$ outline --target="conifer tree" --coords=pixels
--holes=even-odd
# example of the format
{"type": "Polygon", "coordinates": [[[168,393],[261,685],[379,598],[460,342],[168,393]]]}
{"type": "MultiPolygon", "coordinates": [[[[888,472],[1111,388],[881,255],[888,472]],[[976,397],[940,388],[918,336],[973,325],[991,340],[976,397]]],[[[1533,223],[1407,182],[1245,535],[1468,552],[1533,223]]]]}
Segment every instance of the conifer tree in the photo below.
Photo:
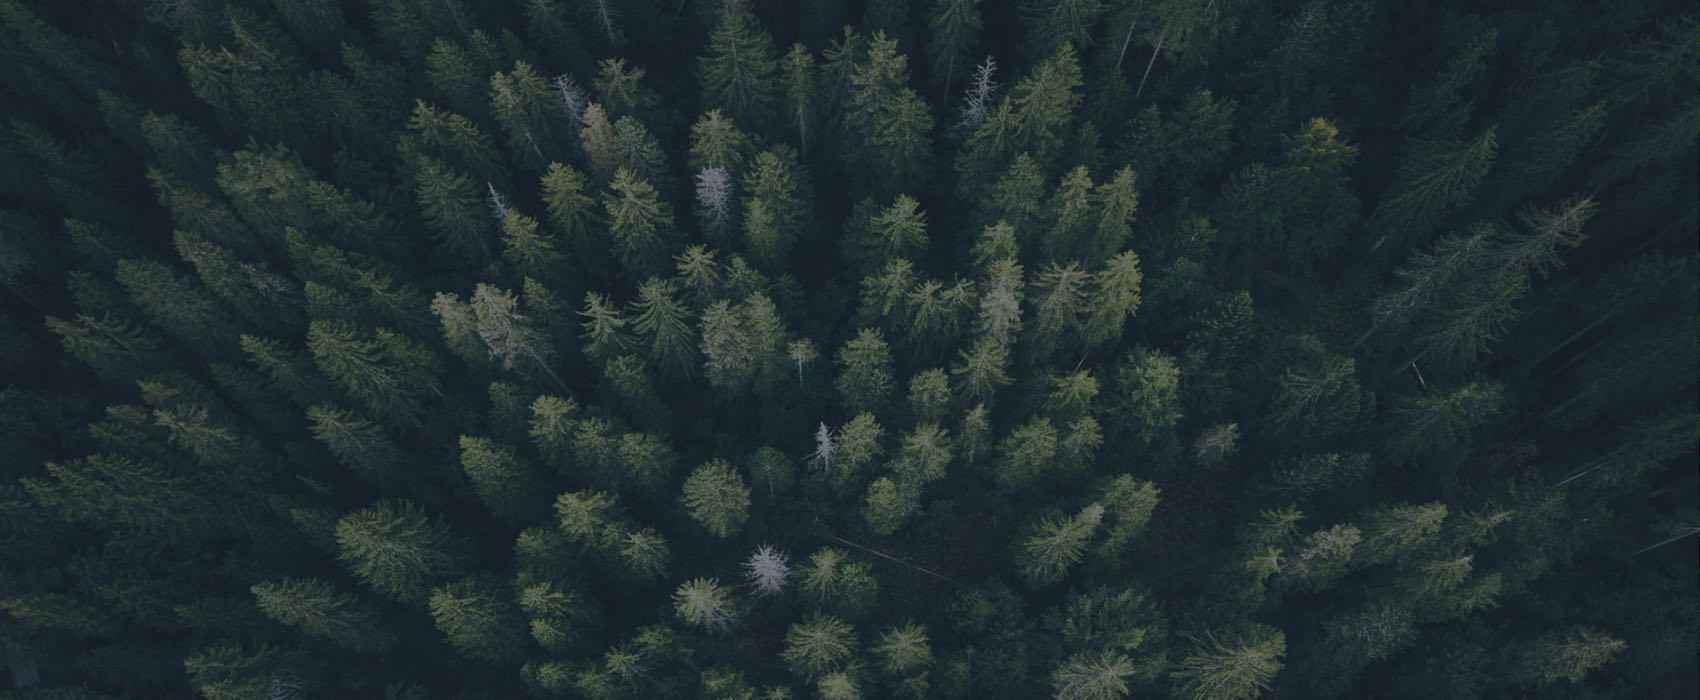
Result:
{"type": "Polygon", "coordinates": [[[640,286],[637,297],[631,304],[632,328],[649,347],[649,359],[671,376],[689,378],[695,374],[697,364],[694,333],[689,322],[689,313],[683,304],[677,300],[675,287],[671,281],[652,278],[640,286]]]}
{"type": "Polygon", "coordinates": [[[1129,696],[1127,678],[1134,673],[1133,662],[1124,655],[1111,651],[1102,652],[1076,654],[1057,668],[1053,675],[1053,685],[1058,699],[1075,700],[1115,700],[1129,696]]]}
{"type": "Polygon", "coordinates": [[[828,547],[816,551],[798,571],[799,585],[803,599],[814,607],[843,614],[854,619],[865,617],[874,607],[879,587],[869,564],[865,561],[851,559],[844,551],[828,547]]]}
{"type": "Polygon", "coordinates": [[[374,415],[398,425],[416,424],[425,396],[437,391],[437,364],[435,356],[426,347],[407,337],[383,328],[367,331],[347,322],[335,321],[313,321],[308,328],[307,344],[319,369],[340,388],[345,395],[361,404],[374,415]]]}
{"type": "Polygon", "coordinates": [[[479,498],[502,519],[511,522],[523,522],[539,518],[544,511],[544,502],[541,497],[539,481],[531,465],[510,449],[485,438],[462,435],[459,440],[461,464],[479,498]]]}
{"type": "Polygon", "coordinates": [[[712,460],[697,467],[684,482],[682,501],[692,518],[718,537],[727,537],[736,533],[748,518],[750,491],[739,476],[725,460],[712,460]]]}
{"type": "Polygon", "coordinates": [[[1562,680],[1578,684],[1594,669],[1610,662],[1628,646],[1624,641],[1588,627],[1578,626],[1562,634],[1545,637],[1525,645],[1513,655],[1512,673],[1518,680],[1533,684],[1562,680]]]}
{"type": "Polygon", "coordinates": [[[674,234],[671,208],[659,198],[654,186],[623,168],[616,172],[607,192],[603,196],[603,203],[616,254],[627,274],[636,276],[661,272],[669,253],[674,234]]]}
{"type": "Polygon", "coordinates": [[[835,385],[846,408],[853,411],[872,410],[880,407],[891,398],[895,381],[890,350],[882,334],[878,330],[864,329],[838,352],[836,363],[840,370],[835,385]]]}
{"type": "Polygon", "coordinates": [[[525,627],[519,611],[512,601],[511,596],[499,582],[487,577],[472,576],[433,589],[429,602],[429,608],[438,628],[456,650],[468,658],[492,661],[509,659],[521,652],[525,643],[525,627]]]}
{"type": "Polygon", "coordinates": [[[792,674],[804,679],[818,678],[846,666],[856,654],[857,646],[853,627],[837,617],[816,613],[805,621],[791,625],[785,636],[785,647],[781,655],[792,674]]]}
{"type": "Polygon", "coordinates": [[[382,477],[389,474],[404,459],[401,451],[380,427],[352,412],[329,404],[318,404],[307,408],[307,416],[312,434],[343,464],[365,476],[382,477]]]}
{"type": "Polygon", "coordinates": [[[926,169],[932,145],[929,134],[934,122],[925,104],[915,92],[906,86],[908,79],[907,57],[897,50],[897,41],[877,31],[868,41],[866,58],[853,64],[840,127],[844,135],[847,162],[859,168],[858,173],[870,189],[888,193],[902,191],[915,184],[926,169]]]}
{"type": "Polygon", "coordinates": [[[676,614],[688,624],[714,631],[723,631],[736,622],[736,615],[730,593],[715,580],[698,578],[688,581],[680,585],[673,595],[673,603],[676,614]]]}
{"type": "Polygon", "coordinates": [[[347,514],[336,524],[336,537],[340,550],[340,557],[360,580],[375,590],[396,599],[415,602],[424,600],[433,584],[454,575],[463,569],[462,543],[443,524],[429,519],[421,508],[407,501],[381,501],[373,506],[347,514]]]}
{"type": "Polygon", "coordinates": [[[323,638],[351,651],[384,650],[396,644],[396,637],[381,626],[374,611],[363,605],[353,595],[340,592],[328,582],[315,579],[286,579],[281,581],[256,584],[251,589],[261,610],[278,622],[299,629],[307,635],[323,638]]]}
{"type": "Polygon", "coordinates": [[[1225,700],[1251,700],[1270,690],[1271,682],[1283,667],[1282,659],[1286,652],[1286,637],[1281,631],[1262,625],[1252,625],[1242,632],[1220,636],[1209,635],[1197,641],[1195,648],[1184,657],[1172,675],[1175,681],[1175,697],[1187,700],[1203,700],[1207,698],[1221,698],[1225,700]]]}
{"type": "Polygon", "coordinates": [[[719,20],[709,35],[708,55],[699,57],[697,64],[698,78],[708,103],[724,109],[732,119],[758,129],[770,123],[777,100],[776,59],[772,41],[760,27],[747,3],[740,0],[727,0],[719,9],[719,20]]]}
{"type": "Polygon", "coordinates": [[[1016,562],[1018,570],[1031,587],[1041,587],[1061,580],[1073,566],[1082,560],[1089,542],[1105,514],[1103,506],[1093,503],[1071,517],[1047,519],[1036,524],[1028,535],[1023,537],[1017,549],[1016,562]]]}
{"type": "Polygon", "coordinates": [[[983,23],[978,0],[936,0],[932,3],[930,24],[931,36],[928,47],[931,82],[940,87],[941,95],[950,96],[958,72],[965,74],[970,70],[970,53],[978,42],[983,23]]]}

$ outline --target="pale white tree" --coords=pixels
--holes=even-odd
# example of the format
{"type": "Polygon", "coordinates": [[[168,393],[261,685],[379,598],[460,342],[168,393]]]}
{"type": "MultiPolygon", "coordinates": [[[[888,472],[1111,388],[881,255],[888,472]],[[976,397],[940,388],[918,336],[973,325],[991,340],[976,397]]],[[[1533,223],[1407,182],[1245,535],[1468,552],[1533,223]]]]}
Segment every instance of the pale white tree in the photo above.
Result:
{"type": "Polygon", "coordinates": [[[476,287],[469,303],[477,335],[485,345],[492,359],[499,360],[504,369],[513,369],[519,360],[528,359],[561,389],[566,390],[565,385],[550,367],[548,357],[553,353],[543,333],[532,324],[528,318],[518,311],[518,303],[514,296],[492,285],[480,283],[476,287]]]}
{"type": "Polygon", "coordinates": [[[961,113],[954,128],[960,133],[967,133],[972,131],[982,123],[993,103],[999,85],[994,79],[998,65],[992,55],[988,55],[976,68],[968,86],[965,91],[961,113]]]}
{"type": "Polygon", "coordinates": [[[836,453],[833,430],[821,421],[815,433],[816,450],[808,457],[810,467],[820,471],[829,471],[836,453]]]}
{"type": "Polygon", "coordinates": [[[487,182],[487,199],[493,215],[498,224],[504,221],[511,209],[510,203],[506,196],[502,194],[494,187],[493,183],[487,182]]]}
{"type": "Polygon", "coordinates": [[[791,571],[786,555],[768,545],[762,545],[748,557],[743,566],[747,582],[754,591],[756,596],[761,597],[781,593],[789,582],[791,571]]]}
{"type": "Polygon", "coordinates": [[[561,101],[562,107],[570,122],[572,134],[577,134],[583,127],[582,119],[584,111],[589,103],[589,97],[586,89],[569,74],[561,74],[553,79],[552,83],[556,89],[561,101]]]}
{"type": "Polygon", "coordinates": [[[696,176],[695,209],[699,221],[705,233],[718,242],[726,243],[733,224],[734,188],[733,178],[725,167],[717,166],[702,169],[696,176]]]}

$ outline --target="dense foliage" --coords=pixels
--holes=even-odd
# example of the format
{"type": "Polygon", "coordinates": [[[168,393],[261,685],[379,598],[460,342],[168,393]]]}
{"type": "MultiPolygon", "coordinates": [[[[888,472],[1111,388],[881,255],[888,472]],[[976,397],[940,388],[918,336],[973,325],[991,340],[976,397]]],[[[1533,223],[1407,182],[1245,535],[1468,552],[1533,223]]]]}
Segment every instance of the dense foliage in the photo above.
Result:
{"type": "Polygon", "coordinates": [[[1635,698],[1700,696],[1697,444],[1700,376],[1700,19],[1679,1],[1078,0],[0,0],[0,659],[12,672],[4,698],[1036,698],[1635,698]]]}

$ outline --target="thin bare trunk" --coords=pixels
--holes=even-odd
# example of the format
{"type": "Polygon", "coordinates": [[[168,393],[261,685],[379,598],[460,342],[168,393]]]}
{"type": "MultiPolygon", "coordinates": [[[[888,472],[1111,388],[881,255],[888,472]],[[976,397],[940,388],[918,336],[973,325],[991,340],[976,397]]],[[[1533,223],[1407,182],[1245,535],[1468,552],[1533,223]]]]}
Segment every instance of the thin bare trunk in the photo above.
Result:
{"type": "Polygon", "coordinates": [[[1629,556],[1635,556],[1640,554],[1665,545],[1700,533],[1700,527],[1691,527],[1684,530],[1678,534],[1667,539],[1631,553],[1629,556]]]}
{"type": "Polygon", "coordinates": [[[1615,308],[1603,315],[1549,350],[1531,363],[1531,367],[1537,365],[1573,342],[1588,332],[1611,318],[1617,312],[1615,308]]]}
{"type": "Polygon", "coordinates": [[[1159,38],[1141,80],[1135,95],[1136,99],[1140,97],[1148,79],[1153,66],[1159,55],[1166,39],[1166,34],[1159,38]]]}
{"type": "Polygon", "coordinates": [[[827,539],[844,545],[853,547],[869,553],[906,566],[954,585],[960,585],[958,582],[931,570],[897,558],[890,555],[839,537],[835,535],[828,535],[827,539]]]}

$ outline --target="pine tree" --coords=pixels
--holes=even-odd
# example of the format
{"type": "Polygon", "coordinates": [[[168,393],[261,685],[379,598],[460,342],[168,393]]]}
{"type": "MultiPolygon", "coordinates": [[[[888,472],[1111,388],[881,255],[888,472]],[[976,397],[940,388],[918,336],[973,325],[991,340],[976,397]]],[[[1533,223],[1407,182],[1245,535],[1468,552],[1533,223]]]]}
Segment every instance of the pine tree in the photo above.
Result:
{"type": "Polygon", "coordinates": [[[415,198],[425,225],[441,239],[443,245],[449,252],[479,260],[490,255],[488,227],[485,210],[477,189],[469,178],[434,160],[421,158],[415,172],[415,198]]]}
{"type": "Polygon", "coordinates": [[[931,36],[928,46],[931,79],[934,84],[940,87],[942,95],[949,96],[958,71],[966,72],[969,67],[970,53],[978,42],[982,24],[978,0],[935,0],[932,7],[930,24],[931,36]]]}
{"type": "Polygon", "coordinates": [[[1361,531],[1354,525],[1342,524],[1311,533],[1290,555],[1283,555],[1280,564],[1281,580],[1289,586],[1312,591],[1324,590],[1334,585],[1348,572],[1353,562],[1355,549],[1362,540],[1361,531]]]}
{"type": "Polygon", "coordinates": [[[879,587],[868,562],[852,559],[842,550],[828,547],[816,551],[804,565],[799,568],[800,587],[803,599],[816,608],[841,613],[854,619],[864,617],[874,609],[879,587]]]}
{"type": "Polygon", "coordinates": [[[799,151],[806,158],[809,152],[810,137],[814,132],[818,108],[817,66],[813,55],[803,44],[793,44],[785,56],[780,59],[778,64],[779,78],[784,90],[781,112],[788,129],[795,131],[799,151]]]}
{"type": "Polygon", "coordinates": [[[792,624],[785,635],[785,647],[780,655],[792,674],[805,680],[819,678],[844,667],[851,662],[857,651],[854,629],[847,623],[837,617],[816,613],[803,622],[792,624]]]}
{"type": "MultiPolygon", "coordinates": [[[[1013,87],[971,134],[957,160],[958,193],[970,200],[979,199],[985,187],[1008,168],[1021,165],[1020,156],[1027,155],[1032,162],[1031,168],[1042,168],[1052,163],[1062,147],[1074,112],[1080,102],[1081,73],[1073,47],[1064,43],[1013,87]]],[[[1020,233],[1027,222],[1004,216],[1020,233]]]]}
{"type": "Polygon", "coordinates": [[[1060,48],[1072,44],[1085,46],[1090,44],[1091,31],[1098,18],[1106,9],[1105,3],[1098,0],[1026,0],[1019,5],[1019,11],[1026,28],[1026,38],[1029,50],[1035,55],[1048,55],[1060,48]]]}
{"type": "Polygon", "coordinates": [[[836,360],[840,372],[835,384],[845,407],[852,411],[873,410],[882,406],[890,399],[895,383],[890,350],[882,334],[878,330],[865,329],[839,350],[836,360]]]}
{"type": "Polygon", "coordinates": [[[889,536],[901,528],[918,506],[904,489],[888,478],[881,477],[870,484],[863,500],[863,519],[874,534],[882,536],[889,536]]]}
{"type": "Polygon", "coordinates": [[[547,81],[528,63],[518,60],[509,73],[497,72],[491,76],[489,84],[489,101],[496,120],[507,134],[509,148],[520,161],[538,170],[567,155],[570,136],[568,123],[557,105],[558,97],[547,81]]]}
{"type": "Polygon", "coordinates": [[[351,399],[359,402],[372,414],[398,425],[416,424],[426,395],[437,392],[437,360],[428,348],[409,338],[384,328],[366,331],[352,324],[339,321],[314,321],[309,325],[307,344],[319,369],[351,399]]]}
{"type": "Polygon", "coordinates": [[[205,512],[198,505],[203,498],[191,489],[189,483],[154,466],[117,455],[95,454],[61,463],[50,462],[45,465],[47,478],[26,478],[20,481],[24,488],[45,509],[56,512],[67,522],[82,523],[114,530],[132,531],[149,536],[179,536],[191,529],[205,512]]]}
{"type": "Polygon", "coordinates": [[[1088,346],[1095,348],[1113,344],[1120,339],[1125,322],[1137,312],[1141,301],[1140,288],[1143,278],[1138,256],[1132,251],[1126,251],[1109,259],[1101,270],[1093,275],[1089,297],[1090,310],[1084,322],[1084,337],[1088,346]]]}
{"type": "Polygon", "coordinates": [[[1363,518],[1363,537],[1354,551],[1365,563],[1378,564],[1402,562],[1414,556],[1437,539],[1447,515],[1447,508],[1442,502],[1415,506],[1379,506],[1368,511],[1363,518]]]}
{"type": "Polygon", "coordinates": [[[948,377],[943,369],[934,368],[922,371],[911,377],[908,393],[910,415],[918,422],[936,423],[944,419],[952,403],[948,377]]]}
{"type": "Polygon", "coordinates": [[[1134,663],[1123,654],[1108,650],[1099,652],[1076,654],[1067,660],[1053,672],[1052,683],[1056,697],[1062,700],[1115,700],[1129,696],[1127,678],[1135,673],[1134,663]]]}
{"type": "Polygon", "coordinates": [[[461,464],[480,500],[503,520],[516,523],[537,519],[546,511],[541,496],[541,483],[531,465],[512,450],[485,438],[462,435],[459,440],[461,464]]]}
{"type": "Polygon", "coordinates": [[[756,596],[761,597],[779,594],[783,592],[790,580],[791,572],[788,560],[785,554],[767,545],[762,545],[746,559],[743,565],[745,580],[756,596]]]}
{"type": "Polygon", "coordinates": [[[489,577],[473,576],[434,588],[429,599],[430,612],[438,628],[456,650],[468,658],[491,661],[501,661],[512,658],[522,651],[525,643],[525,624],[505,585],[489,577]]]}
{"type": "Polygon", "coordinates": [[[396,637],[379,623],[376,611],[364,605],[353,595],[340,592],[330,583],[315,579],[286,579],[256,584],[251,589],[261,610],[268,616],[281,623],[299,629],[307,635],[326,639],[349,651],[385,650],[396,644],[396,637]]]}
{"type": "Polygon", "coordinates": [[[897,50],[897,41],[877,31],[868,43],[866,58],[856,63],[850,77],[841,124],[846,150],[845,157],[868,189],[891,194],[903,191],[916,184],[928,165],[932,145],[929,134],[934,122],[924,102],[908,86],[907,58],[897,50]]]}
{"type": "Polygon", "coordinates": [[[1402,165],[1396,194],[1384,199],[1372,217],[1381,233],[1376,242],[1376,247],[1389,243],[1402,247],[1409,242],[1423,238],[1436,223],[1465,204],[1487,175],[1498,154],[1497,128],[1489,127],[1478,136],[1468,141],[1418,143],[1411,157],[1402,165]]]}
{"type": "Polygon", "coordinates": [[[640,341],[648,345],[650,360],[670,376],[688,378],[694,376],[697,365],[695,349],[695,334],[688,320],[691,314],[677,298],[677,289],[671,281],[652,278],[640,285],[637,297],[630,305],[632,329],[638,333],[640,341]]]}
{"type": "Polygon", "coordinates": [[[602,197],[616,254],[625,272],[633,276],[656,274],[663,270],[674,235],[671,208],[659,198],[654,186],[623,168],[616,172],[607,192],[602,197]]]}
{"type": "Polygon", "coordinates": [[[772,40],[760,27],[748,4],[742,0],[726,0],[719,9],[718,21],[709,35],[708,55],[699,57],[697,63],[698,80],[709,104],[725,109],[730,118],[759,130],[771,122],[777,99],[777,67],[772,40]]]}
{"type": "Polygon", "coordinates": [[[763,151],[757,155],[750,171],[743,181],[743,187],[749,196],[743,201],[746,214],[744,239],[752,258],[766,270],[781,271],[785,269],[785,262],[795,244],[804,239],[811,201],[807,173],[798,161],[796,152],[784,145],[763,151]],[[767,217],[766,226],[759,227],[751,223],[758,215],[767,217]],[[751,234],[760,228],[761,235],[751,234]]]}
{"type": "Polygon", "coordinates": [[[1115,374],[1111,376],[1116,390],[1107,414],[1114,431],[1128,435],[1140,447],[1156,447],[1175,440],[1175,425],[1180,422],[1180,367],[1176,367],[1174,358],[1146,348],[1137,348],[1115,366],[1115,374]]]}
{"type": "Polygon", "coordinates": [[[737,618],[730,592],[715,580],[698,578],[680,584],[673,595],[674,610],[680,619],[690,625],[713,631],[723,631],[735,623],[737,618]]]}
{"type": "Polygon", "coordinates": [[[1594,669],[1610,662],[1628,646],[1624,641],[1588,627],[1578,626],[1561,634],[1548,636],[1524,645],[1511,657],[1513,678],[1530,684],[1547,683],[1562,680],[1578,684],[1594,669]]]}
{"type": "Polygon", "coordinates": [[[582,330],[583,350],[586,356],[598,360],[614,357],[634,347],[635,341],[627,327],[630,322],[622,316],[620,309],[605,296],[592,292],[586,293],[584,310],[578,312],[579,316],[585,319],[581,324],[582,330]]]}
{"type": "Polygon", "coordinates": [[[529,627],[533,638],[542,647],[551,651],[564,651],[570,648],[590,623],[583,596],[576,592],[553,583],[531,584],[519,592],[518,604],[522,612],[529,617],[529,627]]]}
{"type": "Polygon", "coordinates": [[[1283,667],[1282,660],[1286,651],[1286,637],[1281,631],[1261,625],[1252,625],[1242,632],[1221,636],[1207,635],[1185,656],[1172,675],[1175,681],[1174,696],[1186,700],[1251,700],[1269,691],[1271,682],[1283,667]]]}
{"type": "Polygon", "coordinates": [[[717,537],[728,537],[739,532],[748,517],[750,491],[736,471],[725,460],[712,460],[698,466],[684,482],[681,500],[691,517],[717,537]]]}
{"type": "Polygon", "coordinates": [[[424,601],[433,584],[461,572],[464,562],[461,543],[441,522],[432,522],[418,506],[406,501],[382,501],[372,506],[346,515],[336,524],[336,536],[341,558],[359,579],[378,592],[402,601],[424,601]]]}
{"type": "Polygon", "coordinates": [[[307,408],[307,416],[312,433],[340,462],[364,476],[379,478],[389,475],[405,459],[399,448],[380,427],[352,412],[329,404],[318,404],[307,408]]]}
{"type": "Polygon", "coordinates": [[[1220,220],[1234,243],[1239,245],[1245,268],[1264,263],[1247,258],[1275,254],[1289,270],[1302,274],[1345,245],[1344,235],[1358,215],[1359,203],[1347,188],[1345,172],[1354,162],[1357,148],[1340,140],[1338,128],[1326,119],[1314,118],[1304,124],[1297,133],[1284,139],[1283,159],[1276,165],[1253,164],[1238,172],[1225,193],[1220,220]]]}
{"type": "Polygon", "coordinates": [[[915,199],[903,194],[896,198],[891,205],[882,209],[868,220],[865,229],[853,232],[847,243],[849,256],[861,269],[870,270],[882,268],[896,259],[916,258],[926,251],[928,241],[926,216],[915,199]]]}
{"type": "Polygon", "coordinates": [[[1437,454],[1443,455],[1452,454],[1467,444],[1473,432],[1500,410],[1504,388],[1496,382],[1473,382],[1453,389],[1422,394],[1397,407],[1391,419],[1392,431],[1387,440],[1387,450],[1397,459],[1408,460],[1418,456],[1437,454]]]}
{"type": "Polygon", "coordinates": [[[1069,570],[1083,559],[1088,545],[1103,517],[1104,507],[1094,502],[1072,517],[1046,519],[1035,524],[1029,534],[1023,537],[1018,545],[1016,559],[1017,569],[1030,586],[1037,588],[1059,581],[1066,576],[1069,570]]]}

